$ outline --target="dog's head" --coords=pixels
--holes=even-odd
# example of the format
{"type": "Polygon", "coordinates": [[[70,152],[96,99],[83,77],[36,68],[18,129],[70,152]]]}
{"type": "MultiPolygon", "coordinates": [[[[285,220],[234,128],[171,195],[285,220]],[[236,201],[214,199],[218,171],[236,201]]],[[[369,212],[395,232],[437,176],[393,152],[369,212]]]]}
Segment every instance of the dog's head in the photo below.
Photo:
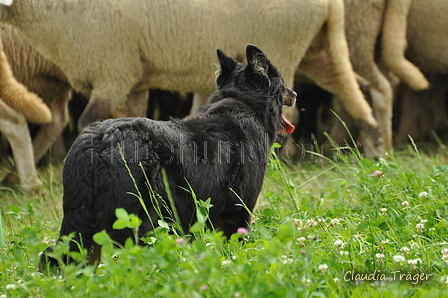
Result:
{"type": "MultiPolygon", "coordinates": [[[[222,50],[218,49],[217,54],[219,62],[219,74],[216,80],[218,89],[223,89],[229,86],[244,93],[256,92],[256,97],[264,97],[266,101],[270,101],[271,106],[276,106],[281,110],[281,105],[294,106],[296,99],[296,93],[285,86],[284,81],[280,73],[275,66],[270,63],[266,56],[258,47],[249,44],[246,48],[246,57],[249,64],[245,65],[239,63],[232,58],[226,55],[222,50]]],[[[294,126],[282,116],[281,119],[281,125],[284,131],[291,133],[294,131],[294,126]]]]}

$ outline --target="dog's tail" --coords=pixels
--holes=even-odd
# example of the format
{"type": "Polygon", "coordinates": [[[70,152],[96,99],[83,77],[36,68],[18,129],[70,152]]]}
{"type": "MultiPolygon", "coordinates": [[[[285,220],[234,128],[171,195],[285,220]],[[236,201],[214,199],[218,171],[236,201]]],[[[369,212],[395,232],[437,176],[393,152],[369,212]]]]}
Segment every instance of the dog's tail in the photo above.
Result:
{"type": "Polygon", "coordinates": [[[327,23],[326,23],[329,60],[333,75],[333,78],[340,87],[340,91],[338,97],[351,116],[355,119],[363,120],[373,127],[377,127],[377,122],[373,115],[372,109],[364,98],[362,93],[357,83],[355,75],[349,57],[349,51],[347,41],[345,36],[344,17],[344,5],[343,0],[332,0],[328,1],[329,9],[327,23]]]}
{"type": "Polygon", "coordinates": [[[3,101],[15,110],[20,113],[29,121],[38,124],[44,124],[52,121],[52,115],[50,110],[37,95],[28,91],[23,85],[16,81],[13,75],[0,42],[0,96],[3,101]]]}
{"type": "Polygon", "coordinates": [[[418,67],[405,58],[404,53],[407,46],[406,32],[407,24],[407,18],[412,0],[406,0],[402,1],[387,1],[387,5],[384,17],[381,42],[382,50],[382,58],[386,66],[402,81],[415,90],[421,90],[426,89],[430,86],[428,81],[418,67]]]}

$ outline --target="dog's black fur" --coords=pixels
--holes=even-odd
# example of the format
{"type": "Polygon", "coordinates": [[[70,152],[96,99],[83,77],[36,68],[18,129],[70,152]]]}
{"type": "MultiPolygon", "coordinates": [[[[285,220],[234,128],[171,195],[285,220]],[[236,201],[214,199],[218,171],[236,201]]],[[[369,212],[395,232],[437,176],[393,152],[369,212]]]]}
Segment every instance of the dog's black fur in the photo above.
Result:
{"type": "MultiPolygon", "coordinates": [[[[284,82],[279,72],[256,46],[248,45],[246,51],[248,66],[238,63],[218,49],[217,53],[220,65],[220,73],[216,80],[218,89],[211,97],[207,105],[200,110],[196,116],[184,119],[160,122],[139,118],[129,118],[109,120],[92,124],[81,133],[67,155],[63,170],[63,183],[64,189],[63,206],[64,216],[60,233],[60,237],[75,232],[75,240],[89,250],[95,245],[91,236],[105,229],[113,240],[122,243],[133,234],[130,229],[115,230],[111,227],[116,219],[115,208],[125,208],[129,214],[133,213],[143,220],[139,230],[140,237],[155,227],[158,217],[148,191],[147,180],[159,196],[158,203],[165,217],[172,217],[164,206],[169,206],[161,169],[165,169],[183,230],[187,233],[190,225],[196,221],[193,195],[187,191],[190,186],[198,199],[205,200],[211,198],[210,220],[214,228],[222,231],[228,238],[240,227],[247,227],[251,216],[241,204],[239,196],[249,210],[253,211],[262,186],[270,149],[281,126],[283,104],[295,105],[295,93],[284,86],[284,82]],[[120,154],[118,144],[150,214],[150,220],[136,196],[137,191],[120,154]]],[[[78,251],[77,244],[73,243],[69,250],[78,251]]],[[[47,257],[44,251],[41,261],[45,265],[47,257]]]]}

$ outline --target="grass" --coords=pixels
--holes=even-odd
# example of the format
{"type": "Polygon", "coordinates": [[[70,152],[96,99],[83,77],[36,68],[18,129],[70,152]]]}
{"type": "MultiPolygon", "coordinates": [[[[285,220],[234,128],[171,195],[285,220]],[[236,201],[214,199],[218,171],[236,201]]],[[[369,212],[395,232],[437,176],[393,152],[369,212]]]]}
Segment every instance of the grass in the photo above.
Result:
{"type": "MultiPolygon", "coordinates": [[[[448,223],[446,217],[448,209],[448,152],[444,150],[428,153],[420,152],[416,145],[410,145],[407,149],[374,161],[364,159],[354,163],[349,157],[334,164],[318,156],[313,160],[294,165],[281,163],[276,159],[271,159],[266,176],[265,183],[249,234],[235,234],[229,242],[224,242],[220,234],[200,229],[195,229],[195,240],[191,242],[167,232],[166,226],[156,230],[146,238],[148,245],[144,247],[135,246],[130,239],[122,249],[115,248],[104,233],[97,234],[96,240],[103,244],[102,263],[98,268],[71,265],[63,268],[57,275],[43,274],[36,271],[38,254],[57,238],[62,216],[61,164],[54,164],[40,170],[40,174],[45,183],[42,196],[31,196],[16,189],[0,188],[0,202],[5,246],[0,252],[0,297],[446,297],[448,293],[448,238],[448,223]]],[[[117,209],[118,225],[137,227],[139,220],[117,209]]],[[[205,208],[209,204],[199,203],[198,207],[205,208]]]]}

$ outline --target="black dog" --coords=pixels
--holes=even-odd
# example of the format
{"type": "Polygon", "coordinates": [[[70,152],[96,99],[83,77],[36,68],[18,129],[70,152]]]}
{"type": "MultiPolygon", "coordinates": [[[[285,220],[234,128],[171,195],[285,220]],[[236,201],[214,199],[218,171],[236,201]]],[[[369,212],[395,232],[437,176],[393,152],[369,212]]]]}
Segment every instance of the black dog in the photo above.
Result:
{"type": "MultiPolygon", "coordinates": [[[[114,241],[121,243],[133,235],[131,229],[115,230],[111,227],[116,219],[115,208],[122,208],[137,215],[143,222],[139,229],[140,236],[155,228],[159,216],[156,211],[158,206],[165,220],[173,219],[172,213],[163,182],[162,170],[165,170],[182,228],[187,233],[190,225],[196,221],[195,204],[189,189],[192,189],[198,199],[203,200],[211,199],[210,219],[211,227],[221,231],[228,237],[240,227],[247,227],[251,216],[242,203],[250,210],[254,209],[262,186],[270,149],[281,127],[290,132],[291,126],[282,116],[282,105],[294,106],[296,94],[284,86],[284,81],[279,72],[267,59],[261,50],[251,44],[246,47],[247,66],[238,63],[218,49],[217,53],[221,71],[217,79],[218,90],[211,96],[207,105],[200,110],[196,116],[184,119],[160,122],[139,118],[125,118],[95,123],[86,128],[78,137],[66,157],[63,172],[64,197],[63,202],[64,216],[60,233],[60,237],[75,232],[74,242],[70,246],[70,251],[79,251],[78,244],[91,251],[99,252],[91,236],[105,229],[114,241]],[[150,219],[136,195],[137,191],[137,186],[149,213],[150,219]],[[157,195],[155,200],[149,196],[147,181],[157,195]]],[[[51,263],[56,265],[56,260],[49,258],[44,251],[40,264],[51,263]]],[[[90,255],[90,259],[98,257],[90,255]]]]}

